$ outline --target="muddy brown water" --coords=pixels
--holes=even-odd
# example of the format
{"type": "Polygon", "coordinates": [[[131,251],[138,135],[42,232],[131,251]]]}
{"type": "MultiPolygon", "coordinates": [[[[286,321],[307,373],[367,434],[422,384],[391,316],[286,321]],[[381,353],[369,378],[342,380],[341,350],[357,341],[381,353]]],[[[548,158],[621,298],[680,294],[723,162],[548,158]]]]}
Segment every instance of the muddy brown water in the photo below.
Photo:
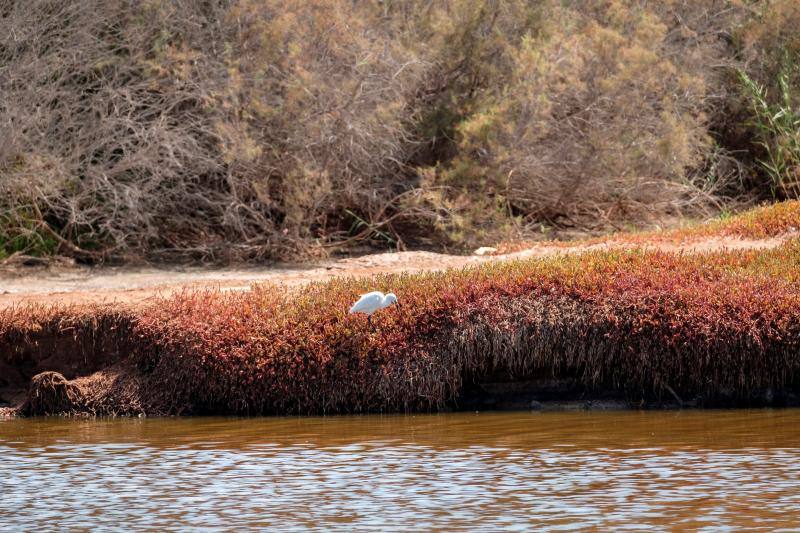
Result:
{"type": "Polygon", "coordinates": [[[199,528],[236,529],[267,527],[283,530],[528,530],[599,529],[667,530],[800,529],[800,410],[733,410],[676,412],[619,412],[465,413],[436,415],[242,419],[222,418],[90,420],[32,419],[0,420],[0,528],[7,530],[109,528],[123,530],[146,528],[160,530],[199,528]]]}

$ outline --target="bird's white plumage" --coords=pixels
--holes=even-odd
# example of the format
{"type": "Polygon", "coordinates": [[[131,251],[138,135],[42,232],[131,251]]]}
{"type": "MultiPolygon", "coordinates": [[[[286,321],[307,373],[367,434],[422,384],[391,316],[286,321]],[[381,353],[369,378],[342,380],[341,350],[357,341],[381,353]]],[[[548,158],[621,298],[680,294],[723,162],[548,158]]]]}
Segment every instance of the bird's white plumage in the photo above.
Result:
{"type": "Polygon", "coordinates": [[[391,293],[385,295],[379,291],[374,291],[362,295],[356,303],[349,310],[350,313],[363,313],[369,315],[398,301],[395,295],[391,293]]]}

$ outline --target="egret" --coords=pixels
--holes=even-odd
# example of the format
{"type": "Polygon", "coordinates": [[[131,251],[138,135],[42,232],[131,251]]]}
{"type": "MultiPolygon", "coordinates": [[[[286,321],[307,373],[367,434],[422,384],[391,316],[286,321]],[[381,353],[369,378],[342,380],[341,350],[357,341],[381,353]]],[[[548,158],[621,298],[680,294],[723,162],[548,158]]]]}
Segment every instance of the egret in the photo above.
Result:
{"type": "Polygon", "coordinates": [[[400,305],[395,294],[389,293],[385,295],[379,291],[374,291],[362,295],[356,303],[349,310],[349,314],[360,313],[365,313],[368,317],[368,322],[371,326],[371,315],[379,310],[387,307],[394,303],[400,305]]]}

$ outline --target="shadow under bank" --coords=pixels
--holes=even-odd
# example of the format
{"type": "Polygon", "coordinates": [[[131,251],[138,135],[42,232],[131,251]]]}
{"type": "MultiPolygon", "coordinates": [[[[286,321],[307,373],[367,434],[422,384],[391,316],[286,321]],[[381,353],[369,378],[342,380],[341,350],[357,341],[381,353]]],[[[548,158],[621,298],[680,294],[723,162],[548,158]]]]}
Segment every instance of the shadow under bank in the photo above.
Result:
{"type": "Polygon", "coordinates": [[[16,369],[11,374],[3,373],[6,385],[0,392],[0,416],[26,416],[59,415],[71,417],[173,415],[201,416],[236,415],[284,415],[367,414],[379,412],[448,412],[583,411],[661,410],[723,408],[800,407],[800,387],[755,389],[744,395],[738,391],[717,389],[691,393],[678,392],[669,387],[658,392],[634,391],[618,387],[587,387],[576,376],[527,376],[515,378],[498,373],[492,375],[467,378],[456,396],[434,409],[416,410],[349,411],[297,413],[230,411],[199,403],[175,412],[163,399],[170,391],[159,391],[151,398],[140,397],[149,389],[141,384],[147,379],[133,363],[123,359],[97,371],[86,374],[90,366],[72,372],[78,374],[70,380],[59,372],[45,371],[34,375],[25,383],[26,368],[16,369]],[[19,378],[16,382],[7,383],[10,374],[19,378]]]}

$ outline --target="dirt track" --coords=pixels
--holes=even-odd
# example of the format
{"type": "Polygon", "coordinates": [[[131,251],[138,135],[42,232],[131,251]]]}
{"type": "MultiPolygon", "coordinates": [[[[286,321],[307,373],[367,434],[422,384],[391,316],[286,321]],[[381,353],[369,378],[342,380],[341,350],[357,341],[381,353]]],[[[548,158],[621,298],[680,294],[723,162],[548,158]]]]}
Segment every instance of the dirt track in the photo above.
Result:
{"type": "MultiPolygon", "coordinates": [[[[616,242],[602,244],[566,246],[562,244],[542,244],[523,251],[497,256],[461,256],[440,254],[429,252],[407,252],[376,254],[304,266],[281,265],[261,268],[216,269],[200,268],[100,268],[60,267],[56,268],[22,267],[0,270],[0,307],[30,304],[76,303],[110,303],[137,306],[145,304],[151,297],[194,288],[218,288],[222,290],[246,290],[254,283],[271,282],[294,286],[314,281],[320,281],[339,276],[366,276],[383,273],[431,271],[463,267],[493,261],[503,261],[616,248],[629,248],[635,245],[616,242]]],[[[656,242],[647,245],[647,249],[657,249],[671,252],[698,253],[724,249],[776,248],[785,238],[750,240],[711,238],[682,243],[656,242]]]]}

